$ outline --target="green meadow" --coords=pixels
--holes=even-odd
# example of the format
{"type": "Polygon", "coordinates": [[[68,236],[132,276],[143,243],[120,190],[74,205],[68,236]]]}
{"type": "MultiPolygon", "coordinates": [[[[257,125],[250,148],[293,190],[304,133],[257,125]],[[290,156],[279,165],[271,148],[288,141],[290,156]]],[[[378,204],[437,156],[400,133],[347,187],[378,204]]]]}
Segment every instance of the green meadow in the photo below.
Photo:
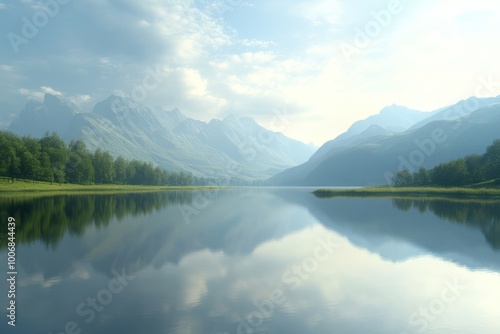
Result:
{"type": "Polygon", "coordinates": [[[432,187],[363,187],[365,188],[345,189],[318,189],[313,192],[316,196],[321,198],[344,197],[436,197],[473,198],[477,197],[484,198],[500,197],[500,188],[476,188],[454,187],[450,188],[432,187]]]}
{"type": "Polygon", "coordinates": [[[92,185],[84,185],[63,183],[37,182],[25,180],[17,180],[13,183],[9,180],[5,178],[0,178],[0,196],[7,197],[33,195],[41,196],[46,195],[80,194],[107,193],[124,193],[145,192],[168,191],[202,190],[221,189],[227,187],[201,186],[157,186],[135,185],[118,185],[114,184],[92,185]]]}

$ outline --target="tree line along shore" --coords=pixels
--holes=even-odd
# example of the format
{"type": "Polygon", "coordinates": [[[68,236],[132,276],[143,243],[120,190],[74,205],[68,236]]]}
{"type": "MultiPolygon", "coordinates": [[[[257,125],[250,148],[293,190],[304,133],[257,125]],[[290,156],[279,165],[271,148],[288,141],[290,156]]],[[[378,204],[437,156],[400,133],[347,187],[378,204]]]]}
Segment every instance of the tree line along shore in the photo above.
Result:
{"type": "Polygon", "coordinates": [[[356,188],[352,189],[319,189],[313,192],[317,197],[341,197],[350,196],[355,197],[406,196],[471,197],[500,197],[500,140],[495,140],[482,155],[470,155],[444,163],[440,164],[429,170],[423,167],[413,172],[407,169],[399,171],[392,176],[392,184],[388,186],[356,188]]]}
{"type": "Polygon", "coordinates": [[[12,185],[18,180],[29,180],[35,183],[45,182],[61,184],[68,183],[75,185],[102,185],[187,186],[201,183],[205,180],[195,179],[191,173],[168,171],[150,163],[136,160],[128,160],[121,157],[113,158],[109,152],[98,149],[92,153],[81,140],[73,140],[68,145],[55,133],[46,133],[44,137],[39,139],[28,136],[20,137],[10,132],[0,131],[0,176],[9,181],[12,189],[16,189],[12,185]]]}

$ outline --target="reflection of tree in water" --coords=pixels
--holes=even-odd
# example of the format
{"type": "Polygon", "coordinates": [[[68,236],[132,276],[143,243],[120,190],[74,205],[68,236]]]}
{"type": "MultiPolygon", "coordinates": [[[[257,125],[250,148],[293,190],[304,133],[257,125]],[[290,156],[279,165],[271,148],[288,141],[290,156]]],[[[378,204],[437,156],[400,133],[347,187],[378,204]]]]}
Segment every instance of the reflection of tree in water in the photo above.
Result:
{"type": "Polygon", "coordinates": [[[405,199],[399,198],[393,200],[393,206],[400,210],[407,211],[413,208],[417,209],[422,213],[429,210],[442,219],[446,219],[450,221],[468,225],[480,227],[484,234],[486,239],[494,249],[500,249],[500,201],[459,200],[439,199],[405,199]]]}
{"type": "MultiPolygon", "coordinates": [[[[66,232],[76,235],[82,235],[86,227],[92,223],[96,226],[106,226],[113,217],[120,219],[130,215],[134,216],[151,214],[154,210],[158,210],[171,204],[192,204],[193,194],[189,192],[158,192],[154,193],[119,194],[109,195],[72,195],[36,198],[0,198],[0,217],[16,217],[16,243],[31,243],[40,239],[45,245],[53,247],[59,242],[66,232]]],[[[0,249],[7,247],[7,224],[1,224],[0,231],[0,249]]]]}

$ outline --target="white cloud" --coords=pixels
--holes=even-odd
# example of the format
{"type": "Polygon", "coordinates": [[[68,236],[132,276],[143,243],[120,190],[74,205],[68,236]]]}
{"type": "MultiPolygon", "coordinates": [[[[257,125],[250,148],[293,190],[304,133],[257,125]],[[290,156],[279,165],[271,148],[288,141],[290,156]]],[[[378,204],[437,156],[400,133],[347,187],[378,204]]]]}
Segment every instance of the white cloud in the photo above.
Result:
{"type": "Polygon", "coordinates": [[[41,87],[41,92],[45,94],[49,94],[57,96],[63,96],[63,93],[54,89],[50,87],[44,86],[41,87]]]}
{"type": "Polygon", "coordinates": [[[33,99],[39,101],[43,100],[44,94],[43,92],[39,91],[32,90],[24,88],[21,88],[17,91],[19,91],[19,93],[25,96],[30,99],[33,99]]]}
{"type": "Polygon", "coordinates": [[[54,88],[46,86],[42,86],[37,90],[24,88],[20,88],[18,91],[21,95],[26,96],[28,99],[32,99],[38,101],[43,101],[45,94],[49,94],[57,96],[63,98],[67,98],[71,102],[77,106],[81,107],[85,106],[95,101],[90,95],[86,94],[79,94],[72,96],[67,96],[61,92],[54,89],[54,88]]]}
{"type": "Polygon", "coordinates": [[[76,105],[79,106],[93,102],[93,98],[89,95],[77,95],[73,97],[70,97],[69,100],[76,105]]]}
{"type": "Polygon", "coordinates": [[[290,10],[293,14],[304,18],[309,21],[314,25],[319,25],[325,23],[332,25],[337,24],[343,12],[343,8],[340,1],[332,0],[312,0],[314,1],[303,2],[299,2],[291,5],[290,10]]]}
{"type": "Polygon", "coordinates": [[[202,78],[200,74],[197,70],[188,68],[180,71],[188,96],[193,97],[201,97],[207,95],[207,80],[202,78]]]}
{"type": "MultiPolygon", "coordinates": [[[[291,112],[284,134],[319,145],[343,132],[355,121],[375,113],[386,105],[396,103],[419,109],[431,110],[473,95],[480,76],[494,74],[500,51],[494,42],[500,31],[497,21],[500,9],[496,1],[480,0],[473,2],[458,0],[453,5],[427,0],[403,4],[404,10],[348,64],[340,50],[340,41],[351,42],[357,29],[373,19],[371,12],[387,9],[389,0],[366,1],[328,0],[255,2],[250,7],[240,3],[224,13],[207,7],[224,5],[224,1],[149,0],[141,2],[126,0],[107,2],[90,0],[84,4],[74,1],[60,13],[61,19],[55,20],[37,36],[37,43],[30,43],[19,55],[4,59],[0,71],[7,72],[0,80],[4,93],[0,93],[0,101],[10,99],[7,92],[18,91],[20,95],[38,98],[51,87],[65,87],[65,91],[74,92],[73,100],[85,104],[105,98],[114,91],[129,93],[144,80],[146,69],[154,64],[168,69],[158,87],[150,91],[144,103],[151,106],[159,105],[169,109],[177,107],[190,116],[205,119],[233,113],[255,117],[262,124],[268,124],[274,116],[274,110],[287,106],[291,112]],[[48,87],[32,90],[22,87],[48,87]]],[[[7,19],[1,10],[0,20],[7,19]]]]}
{"type": "Polygon", "coordinates": [[[266,41],[254,39],[244,39],[240,41],[241,45],[248,47],[252,47],[265,48],[275,47],[276,45],[277,44],[272,41],[266,41]]]}

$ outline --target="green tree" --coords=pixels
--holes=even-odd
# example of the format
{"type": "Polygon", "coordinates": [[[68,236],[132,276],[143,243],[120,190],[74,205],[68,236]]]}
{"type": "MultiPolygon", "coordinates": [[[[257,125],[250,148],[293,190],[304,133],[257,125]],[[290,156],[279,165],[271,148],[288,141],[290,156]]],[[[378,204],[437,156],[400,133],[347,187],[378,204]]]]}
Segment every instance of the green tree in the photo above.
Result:
{"type": "Polygon", "coordinates": [[[40,162],[40,180],[46,181],[52,183],[54,180],[54,176],[52,168],[48,154],[44,152],[41,153],[40,162]]]}
{"type": "Polygon", "coordinates": [[[56,182],[60,183],[64,182],[65,178],[65,168],[68,157],[68,153],[67,148],[63,140],[55,133],[50,134],[45,132],[45,136],[40,140],[42,154],[46,154],[48,157],[52,171],[53,179],[56,182]]]}
{"type": "Polygon", "coordinates": [[[97,149],[94,154],[93,159],[94,175],[95,183],[102,184],[109,184],[114,182],[115,173],[113,163],[113,159],[111,155],[107,152],[100,150],[102,149],[97,149]]]}
{"type": "Polygon", "coordinates": [[[37,180],[39,177],[40,165],[39,160],[34,157],[30,152],[23,148],[19,153],[20,159],[20,168],[19,177],[25,179],[33,180],[37,180]]]}
{"type": "Polygon", "coordinates": [[[39,180],[42,178],[41,173],[41,149],[40,140],[32,138],[28,136],[21,139],[23,147],[21,155],[21,177],[28,179],[35,180],[39,180]]]}
{"type": "Polygon", "coordinates": [[[0,138],[0,173],[10,178],[13,183],[14,179],[18,177],[20,173],[20,168],[21,160],[17,153],[16,148],[19,145],[17,136],[9,132],[2,132],[0,138]]]}
{"type": "Polygon", "coordinates": [[[424,167],[420,167],[418,171],[413,174],[413,184],[416,186],[425,186],[429,185],[430,181],[429,173],[424,167]]]}
{"type": "Polygon", "coordinates": [[[470,184],[482,182],[486,180],[484,161],[484,157],[479,155],[469,155],[464,158],[467,170],[467,183],[470,184]]]}
{"type": "Polygon", "coordinates": [[[484,156],[484,163],[486,171],[486,179],[495,179],[500,178],[500,140],[495,140],[492,145],[488,147],[484,156]]]}
{"type": "Polygon", "coordinates": [[[409,170],[405,170],[407,169],[400,171],[395,174],[392,179],[392,183],[394,187],[404,187],[413,186],[413,177],[409,170]]]}
{"type": "Polygon", "coordinates": [[[126,183],[129,184],[134,184],[136,177],[136,172],[137,162],[138,161],[134,160],[130,162],[129,162],[126,169],[126,183]]]}
{"type": "Polygon", "coordinates": [[[432,183],[439,186],[461,186],[465,184],[467,180],[467,167],[464,159],[458,159],[445,163],[441,164],[432,169],[431,174],[432,183]]]}
{"type": "Polygon", "coordinates": [[[155,175],[154,166],[150,163],[145,163],[145,162],[141,164],[142,172],[142,182],[140,182],[140,184],[151,185],[155,185],[156,180],[155,175]]]}
{"type": "Polygon", "coordinates": [[[127,183],[127,177],[128,161],[123,158],[124,157],[118,156],[120,157],[116,158],[113,164],[114,169],[115,173],[115,181],[116,183],[123,184],[127,183]]]}
{"type": "Polygon", "coordinates": [[[69,156],[68,161],[65,168],[66,172],[67,180],[72,183],[85,184],[89,184],[93,182],[94,178],[94,167],[92,161],[92,155],[88,149],[83,141],[79,140],[76,141],[72,140],[69,145],[69,156]]]}

